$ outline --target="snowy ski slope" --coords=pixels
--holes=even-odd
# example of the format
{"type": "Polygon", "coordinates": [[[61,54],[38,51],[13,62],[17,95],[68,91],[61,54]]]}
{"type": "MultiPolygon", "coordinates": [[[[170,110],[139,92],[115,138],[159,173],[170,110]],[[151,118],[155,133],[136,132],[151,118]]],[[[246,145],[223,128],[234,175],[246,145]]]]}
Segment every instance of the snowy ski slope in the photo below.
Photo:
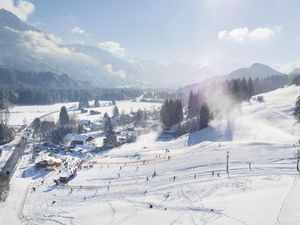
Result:
{"type": "Polygon", "coordinates": [[[77,175],[67,186],[55,187],[53,181],[59,176],[58,172],[49,173],[42,179],[21,178],[21,174],[30,166],[24,158],[14,179],[9,197],[6,203],[0,205],[0,224],[64,224],[101,225],[164,224],[194,224],[233,225],[237,224],[264,225],[299,224],[300,218],[299,202],[300,190],[299,174],[296,170],[296,153],[299,148],[300,127],[292,116],[295,101],[300,91],[300,87],[291,86],[263,94],[266,103],[243,104],[241,110],[236,110],[227,118],[212,123],[211,127],[189,135],[185,135],[173,140],[157,139],[157,133],[151,133],[140,137],[136,143],[124,145],[87,160],[84,164],[93,168],[79,170],[77,175]],[[226,155],[229,151],[229,174],[226,173],[226,155]],[[36,191],[32,191],[31,187],[36,187],[36,191]],[[152,176],[155,170],[157,176],[152,176]],[[40,182],[44,178],[44,185],[40,182]]]}

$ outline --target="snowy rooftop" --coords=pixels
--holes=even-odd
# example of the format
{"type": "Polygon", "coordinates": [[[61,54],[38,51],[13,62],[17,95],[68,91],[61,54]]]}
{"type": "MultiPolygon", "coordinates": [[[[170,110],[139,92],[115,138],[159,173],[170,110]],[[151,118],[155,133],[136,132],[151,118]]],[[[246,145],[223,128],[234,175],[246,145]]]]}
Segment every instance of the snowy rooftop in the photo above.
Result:
{"type": "Polygon", "coordinates": [[[64,138],[65,141],[80,141],[85,142],[89,139],[94,137],[86,135],[81,134],[77,134],[71,133],[69,134],[67,134],[64,138]]]}

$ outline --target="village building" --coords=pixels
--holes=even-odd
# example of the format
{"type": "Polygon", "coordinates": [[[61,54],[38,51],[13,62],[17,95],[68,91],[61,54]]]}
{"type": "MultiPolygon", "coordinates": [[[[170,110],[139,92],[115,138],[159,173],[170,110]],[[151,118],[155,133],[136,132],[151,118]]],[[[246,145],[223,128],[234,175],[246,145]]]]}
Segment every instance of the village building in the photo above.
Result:
{"type": "Polygon", "coordinates": [[[39,162],[38,161],[35,165],[35,168],[39,169],[44,168],[50,170],[55,170],[59,168],[62,164],[61,162],[57,162],[51,159],[45,159],[47,160],[43,160],[39,162]]]}
{"type": "Polygon", "coordinates": [[[64,140],[64,145],[68,146],[85,145],[91,145],[93,140],[95,138],[89,135],[78,134],[70,133],[65,136],[63,142],[64,140]]]}

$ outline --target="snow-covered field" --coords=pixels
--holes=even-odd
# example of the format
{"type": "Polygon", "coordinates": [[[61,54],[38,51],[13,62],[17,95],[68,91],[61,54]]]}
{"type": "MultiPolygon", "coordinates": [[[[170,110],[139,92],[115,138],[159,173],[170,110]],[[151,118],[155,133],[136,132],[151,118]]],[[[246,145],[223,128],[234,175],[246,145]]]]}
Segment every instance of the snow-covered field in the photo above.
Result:
{"type": "Polygon", "coordinates": [[[157,139],[157,133],[151,133],[140,137],[136,143],[128,144],[101,154],[85,162],[84,165],[92,165],[92,168],[80,170],[68,186],[58,187],[53,186],[53,180],[59,177],[58,172],[49,173],[45,177],[32,180],[31,177],[21,178],[22,172],[28,167],[26,157],[22,161],[18,171],[12,182],[12,188],[8,200],[0,205],[0,224],[80,224],[84,225],[105,224],[123,225],[130,224],[210,224],[229,225],[242,224],[259,225],[300,224],[300,210],[298,206],[300,199],[300,176],[296,169],[296,153],[299,148],[300,126],[291,115],[296,98],[300,92],[300,87],[292,86],[264,94],[265,103],[243,104],[240,112],[236,111],[226,120],[214,121],[209,128],[171,140],[157,139]],[[226,157],[229,153],[229,174],[226,173],[226,157]],[[155,170],[157,176],[152,176],[155,170]],[[31,188],[36,186],[36,192],[31,188]]]}
{"type": "MultiPolygon", "coordinates": [[[[62,106],[66,106],[70,111],[78,108],[78,102],[71,102],[69,103],[61,103],[50,105],[44,105],[22,106],[15,106],[10,109],[10,113],[9,124],[15,126],[20,126],[24,124],[24,123],[28,124],[36,118],[39,117],[43,117],[55,121],[58,119],[59,111],[62,106]]],[[[116,105],[117,105],[120,113],[124,112],[125,113],[135,112],[139,109],[143,110],[159,109],[161,104],[159,103],[136,102],[124,100],[125,101],[116,101],[116,105]]],[[[97,121],[103,114],[107,112],[110,117],[113,111],[114,106],[109,106],[107,101],[100,101],[101,107],[92,107],[87,110],[94,110],[102,113],[99,115],[90,115],[89,111],[88,113],[81,114],[79,110],[74,111],[69,113],[76,113],[78,119],[83,120],[87,119],[93,122],[97,121]]],[[[93,100],[90,103],[91,107],[93,104],[93,100]]]]}
{"type": "Polygon", "coordinates": [[[53,121],[57,120],[58,116],[58,113],[62,106],[64,106],[64,105],[68,108],[72,108],[78,105],[79,104],[75,102],[71,103],[73,102],[69,103],[61,103],[50,105],[42,105],[22,106],[15,106],[10,109],[10,111],[9,124],[13,126],[19,126],[24,124],[25,123],[27,124],[34,120],[35,118],[45,116],[43,117],[48,117],[53,119],[53,121]]]}

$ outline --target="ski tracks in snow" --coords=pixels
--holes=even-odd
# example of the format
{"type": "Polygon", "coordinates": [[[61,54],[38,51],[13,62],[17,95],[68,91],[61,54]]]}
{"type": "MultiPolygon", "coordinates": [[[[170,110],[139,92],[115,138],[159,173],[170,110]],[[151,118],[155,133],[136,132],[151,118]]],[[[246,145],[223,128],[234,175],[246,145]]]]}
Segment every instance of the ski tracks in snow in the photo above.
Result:
{"type": "Polygon", "coordinates": [[[300,179],[296,177],[295,177],[292,185],[282,203],[281,207],[279,211],[275,225],[294,225],[299,224],[300,218],[300,209],[298,203],[299,205],[300,199],[300,179]]]}

